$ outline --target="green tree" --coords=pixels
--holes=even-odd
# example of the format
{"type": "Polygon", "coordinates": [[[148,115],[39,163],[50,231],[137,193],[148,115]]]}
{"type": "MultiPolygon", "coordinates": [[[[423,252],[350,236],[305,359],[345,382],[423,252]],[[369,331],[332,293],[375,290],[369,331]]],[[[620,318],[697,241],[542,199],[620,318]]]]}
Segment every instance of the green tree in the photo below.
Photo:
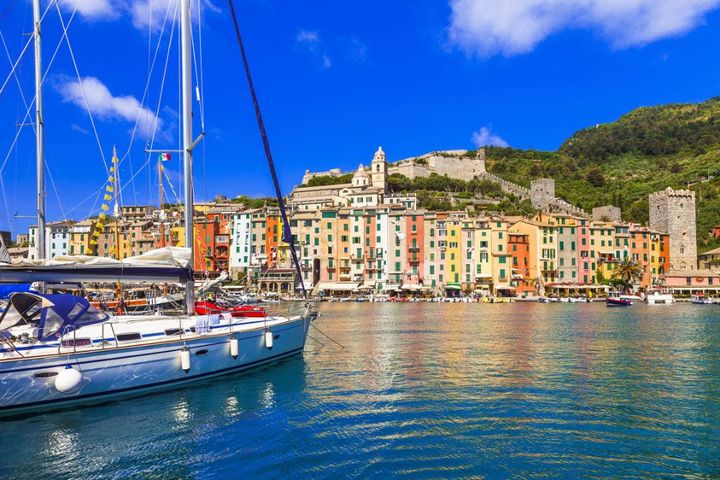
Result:
{"type": "Polygon", "coordinates": [[[642,279],[644,272],[642,267],[640,264],[629,259],[625,259],[618,264],[613,272],[611,277],[622,289],[623,293],[628,292],[632,287],[632,285],[638,282],[642,279]]]}

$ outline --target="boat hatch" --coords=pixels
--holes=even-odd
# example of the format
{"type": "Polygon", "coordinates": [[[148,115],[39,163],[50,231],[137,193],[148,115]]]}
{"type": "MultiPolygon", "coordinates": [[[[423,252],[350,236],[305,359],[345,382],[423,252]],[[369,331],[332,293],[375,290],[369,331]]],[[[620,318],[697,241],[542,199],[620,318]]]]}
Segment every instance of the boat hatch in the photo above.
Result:
{"type": "Polygon", "coordinates": [[[42,295],[27,293],[16,293],[11,296],[8,307],[0,318],[0,332],[18,325],[28,325],[37,329],[37,338],[42,341],[56,339],[65,334],[84,326],[103,322],[109,319],[108,315],[93,308],[85,298],[64,294],[42,295]]]}

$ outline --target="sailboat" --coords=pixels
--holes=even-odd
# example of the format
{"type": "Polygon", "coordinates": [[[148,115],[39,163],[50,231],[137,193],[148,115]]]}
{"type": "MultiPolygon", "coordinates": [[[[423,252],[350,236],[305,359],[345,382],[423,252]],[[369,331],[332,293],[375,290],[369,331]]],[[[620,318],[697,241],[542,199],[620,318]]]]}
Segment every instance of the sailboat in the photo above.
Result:
{"type": "MultiPolygon", "coordinates": [[[[290,317],[265,315],[261,317],[234,317],[230,311],[197,315],[194,310],[192,152],[194,145],[192,127],[192,99],[191,24],[189,0],[180,0],[182,72],[183,141],[185,196],[185,240],[187,248],[167,247],[123,260],[83,256],[57,257],[49,261],[28,261],[0,266],[0,283],[38,282],[42,283],[81,282],[179,282],[184,284],[186,313],[180,316],[111,316],[95,308],[84,298],[71,295],[22,292],[13,294],[0,318],[0,416],[83,405],[153,391],[163,391],[192,382],[235,372],[276,361],[303,352],[310,324],[317,316],[308,303],[301,315],[290,317]]],[[[45,218],[42,140],[41,81],[36,81],[38,133],[38,250],[43,259],[45,218]]],[[[40,0],[32,0],[35,23],[36,69],[40,72],[40,0]]]]}

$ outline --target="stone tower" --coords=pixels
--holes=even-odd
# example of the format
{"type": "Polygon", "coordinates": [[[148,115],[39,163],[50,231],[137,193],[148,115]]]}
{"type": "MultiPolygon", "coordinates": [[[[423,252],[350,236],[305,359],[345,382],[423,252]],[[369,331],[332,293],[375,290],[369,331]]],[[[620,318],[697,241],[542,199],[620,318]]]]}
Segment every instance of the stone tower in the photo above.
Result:
{"type": "Polygon", "coordinates": [[[382,192],[385,192],[387,187],[387,165],[385,153],[380,146],[374,156],[371,165],[371,178],[372,186],[381,189],[382,192]]]}
{"type": "Polygon", "coordinates": [[[670,266],[668,270],[673,271],[693,270],[697,268],[697,251],[695,193],[689,190],[674,190],[668,186],[666,190],[649,194],[649,228],[669,235],[670,249],[670,266]]]}
{"type": "Polygon", "coordinates": [[[479,176],[487,172],[486,165],[485,148],[478,148],[474,167],[475,173],[474,171],[475,175],[479,176]]]}
{"type": "Polygon", "coordinates": [[[531,182],[530,193],[532,207],[539,210],[547,209],[555,200],[555,183],[553,179],[547,178],[539,178],[531,182]]]}

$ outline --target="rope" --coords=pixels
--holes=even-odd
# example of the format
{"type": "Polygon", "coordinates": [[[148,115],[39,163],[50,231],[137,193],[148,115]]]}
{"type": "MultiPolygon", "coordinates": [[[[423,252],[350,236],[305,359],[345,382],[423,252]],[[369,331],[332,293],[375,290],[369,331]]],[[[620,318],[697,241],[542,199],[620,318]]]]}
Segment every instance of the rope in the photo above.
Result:
{"type": "Polygon", "coordinates": [[[304,298],[307,298],[307,292],[305,288],[301,270],[290,227],[273,159],[258,100],[252,79],[250,69],[241,35],[233,2],[233,0],[228,0],[229,5],[237,39],[252,99],[257,121],[276,194],[283,223],[283,229],[282,240],[290,246],[290,250],[296,269],[302,290],[304,298]]]}

